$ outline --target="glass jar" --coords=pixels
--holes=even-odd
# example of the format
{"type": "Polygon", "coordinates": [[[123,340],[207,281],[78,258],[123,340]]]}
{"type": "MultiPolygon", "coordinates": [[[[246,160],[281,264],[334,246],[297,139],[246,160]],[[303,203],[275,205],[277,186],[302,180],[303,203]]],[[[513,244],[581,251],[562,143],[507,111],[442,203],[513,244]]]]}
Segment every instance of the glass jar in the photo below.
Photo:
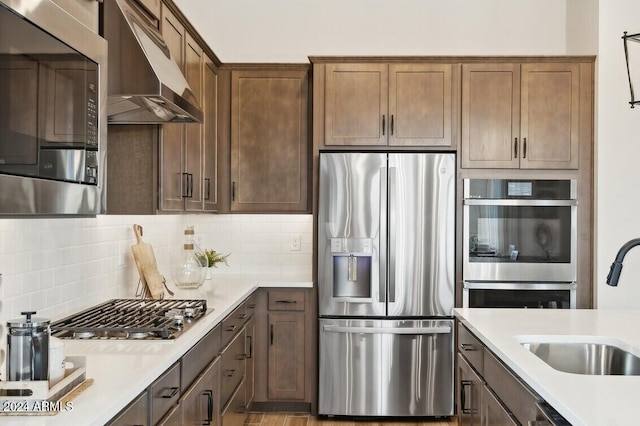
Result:
{"type": "Polygon", "coordinates": [[[184,232],[184,241],[181,249],[177,251],[172,261],[171,271],[173,280],[176,286],[180,288],[197,288],[201,286],[206,278],[208,262],[204,253],[200,248],[195,241],[195,234],[193,226],[187,226],[184,232]]]}

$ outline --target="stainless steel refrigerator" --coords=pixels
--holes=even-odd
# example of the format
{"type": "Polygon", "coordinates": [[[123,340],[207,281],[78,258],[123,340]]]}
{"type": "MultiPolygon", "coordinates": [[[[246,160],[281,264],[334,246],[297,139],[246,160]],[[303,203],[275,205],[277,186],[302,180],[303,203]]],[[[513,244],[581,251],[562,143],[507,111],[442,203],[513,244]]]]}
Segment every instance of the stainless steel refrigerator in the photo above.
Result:
{"type": "Polygon", "coordinates": [[[321,152],[320,159],[318,230],[319,358],[319,415],[372,416],[449,416],[454,414],[453,317],[454,298],[455,216],[455,155],[448,153],[383,153],[321,152]]]}

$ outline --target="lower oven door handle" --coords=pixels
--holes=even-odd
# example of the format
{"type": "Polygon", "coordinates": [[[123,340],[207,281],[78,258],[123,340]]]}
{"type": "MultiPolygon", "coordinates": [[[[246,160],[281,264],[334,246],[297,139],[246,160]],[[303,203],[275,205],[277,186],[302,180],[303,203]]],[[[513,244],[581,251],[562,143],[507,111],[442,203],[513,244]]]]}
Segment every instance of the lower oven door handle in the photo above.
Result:
{"type": "Polygon", "coordinates": [[[464,281],[463,285],[464,289],[476,289],[499,290],[571,290],[577,288],[577,283],[573,282],[559,282],[555,283],[551,282],[492,282],[464,281]]]}
{"type": "Polygon", "coordinates": [[[345,327],[330,325],[323,325],[323,332],[344,333],[377,334],[405,334],[410,335],[443,334],[447,334],[451,333],[451,327],[447,326],[425,327],[390,328],[380,327],[345,327]]]}

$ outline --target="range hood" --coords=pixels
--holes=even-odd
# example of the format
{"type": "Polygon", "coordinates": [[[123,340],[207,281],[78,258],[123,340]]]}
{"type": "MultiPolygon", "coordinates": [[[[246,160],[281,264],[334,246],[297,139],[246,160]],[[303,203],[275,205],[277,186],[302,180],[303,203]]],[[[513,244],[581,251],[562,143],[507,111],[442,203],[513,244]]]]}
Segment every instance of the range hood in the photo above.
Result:
{"type": "Polygon", "coordinates": [[[108,89],[107,112],[109,124],[146,124],[172,122],[201,122],[203,115],[198,103],[177,63],[171,56],[168,48],[159,32],[137,6],[126,0],[112,0],[101,3],[101,34],[108,42],[108,89]]]}

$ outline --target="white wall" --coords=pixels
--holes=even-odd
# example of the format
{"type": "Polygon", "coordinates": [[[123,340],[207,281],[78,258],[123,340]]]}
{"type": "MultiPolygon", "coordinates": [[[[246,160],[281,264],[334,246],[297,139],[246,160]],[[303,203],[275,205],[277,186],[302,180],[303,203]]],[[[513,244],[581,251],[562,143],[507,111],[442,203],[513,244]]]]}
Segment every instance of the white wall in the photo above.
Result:
{"type": "Polygon", "coordinates": [[[271,0],[265,1],[243,0],[174,0],[223,62],[308,62],[307,56],[332,55],[546,55],[566,54],[566,8],[564,0],[307,0],[271,0]]]}
{"type": "MultiPolygon", "coordinates": [[[[621,37],[624,31],[631,33],[640,32],[640,3],[636,0],[600,0],[599,8],[598,104],[597,160],[596,164],[597,176],[597,271],[596,275],[598,308],[640,308],[640,247],[630,252],[626,258],[618,288],[608,287],[605,282],[609,267],[621,245],[632,238],[640,237],[640,174],[638,165],[640,158],[640,108],[630,109],[628,103],[630,99],[621,37]]],[[[636,57],[640,57],[640,44],[634,52],[636,57]]],[[[636,75],[640,78],[640,69],[636,69],[636,75]]]]}

